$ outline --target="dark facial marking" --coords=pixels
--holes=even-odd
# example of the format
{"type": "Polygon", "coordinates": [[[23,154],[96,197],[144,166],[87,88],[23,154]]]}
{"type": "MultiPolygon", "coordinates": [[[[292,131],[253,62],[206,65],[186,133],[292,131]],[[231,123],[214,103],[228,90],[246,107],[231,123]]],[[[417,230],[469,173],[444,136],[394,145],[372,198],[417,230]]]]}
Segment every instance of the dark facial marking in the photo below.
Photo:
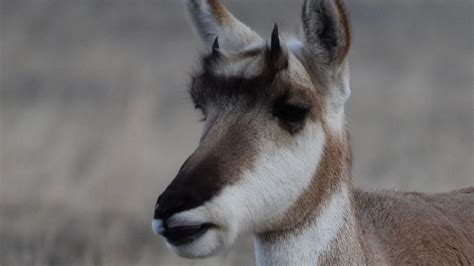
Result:
{"type": "Polygon", "coordinates": [[[213,197],[226,185],[237,181],[242,170],[250,167],[256,154],[253,143],[253,136],[258,133],[251,127],[237,124],[230,127],[224,135],[217,140],[210,139],[211,145],[199,148],[188,159],[181,168],[177,176],[159,197],[157,203],[157,208],[154,214],[154,218],[165,220],[174,214],[200,206],[213,197]]]}
{"type": "Polygon", "coordinates": [[[165,220],[175,213],[194,208],[201,205],[208,200],[219,190],[221,186],[220,182],[218,162],[217,158],[209,157],[191,169],[184,165],[175,178],[159,198],[157,203],[158,207],[154,216],[155,219],[161,219],[165,220]]]}
{"type": "Polygon", "coordinates": [[[220,105],[226,105],[234,102],[243,97],[245,98],[248,105],[253,105],[260,99],[267,99],[272,92],[271,91],[272,83],[276,73],[269,71],[265,71],[255,77],[249,78],[241,76],[226,76],[215,74],[211,66],[214,58],[204,58],[203,71],[193,76],[191,84],[190,94],[196,106],[203,107],[212,102],[212,103],[220,105]]]}
{"type": "MultiPolygon", "coordinates": [[[[282,84],[275,84],[275,79],[278,73],[286,69],[287,64],[282,67],[281,62],[274,62],[282,59],[273,57],[271,47],[248,50],[238,55],[244,57],[263,56],[264,66],[254,77],[245,77],[244,72],[245,68],[242,69],[242,75],[237,74],[230,76],[226,76],[221,74],[217,74],[215,70],[218,67],[225,67],[225,61],[228,58],[217,57],[212,53],[202,58],[202,70],[193,75],[189,92],[193,101],[198,108],[205,110],[205,106],[210,103],[217,104],[220,106],[225,106],[237,103],[244,104],[248,107],[253,106],[258,102],[263,100],[267,101],[274,98],[274,95],[282,94],[282,87],[285,91],[291,86],[282,86],[282,84]]],[[[272,46],[276,46],[278,44],[272,44],[272,46]]],[[[278,48],[272,47],[274,49],[278,48]]]]}

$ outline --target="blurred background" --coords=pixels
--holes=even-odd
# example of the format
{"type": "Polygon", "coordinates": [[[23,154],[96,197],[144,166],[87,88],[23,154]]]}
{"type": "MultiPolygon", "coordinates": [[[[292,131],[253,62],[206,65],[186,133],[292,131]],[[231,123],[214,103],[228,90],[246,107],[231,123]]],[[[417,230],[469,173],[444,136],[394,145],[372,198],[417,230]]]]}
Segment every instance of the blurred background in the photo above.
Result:
{"type": "MultiPolygon", "coordinates": [[[[236,247],[213,258],[195,261],[178,258],[166,249],[163,240],[152,235],[150,223],[156,198],[173,178],[181,164],[197,145],[202,125],[187,95],[188,73],[195,67],[201,46],[188,24],[181,0],[73,0],[1,0],[1,42],[0,139],[1,143],[0,188],[0,265],[245,265],[254,262],[252,240],[248,237],[242,239],[236,247]]],[[[347,5],[352,18],[354,42],[351,56],[352,95],[347,108],[352,136],[354,156],[354,181],[357,186],[373,189],[417,190],[427,192],[443,191],[474,185],[474,79],[474,2],[470,0],[443,1],[439,0],[351,0],[347,5]]],[[[267,0],[223,1],[240,18],[268,38],[274,22],[278,22],[281,30],[291,32],[298,28],[301,1],[267,0]]]]}

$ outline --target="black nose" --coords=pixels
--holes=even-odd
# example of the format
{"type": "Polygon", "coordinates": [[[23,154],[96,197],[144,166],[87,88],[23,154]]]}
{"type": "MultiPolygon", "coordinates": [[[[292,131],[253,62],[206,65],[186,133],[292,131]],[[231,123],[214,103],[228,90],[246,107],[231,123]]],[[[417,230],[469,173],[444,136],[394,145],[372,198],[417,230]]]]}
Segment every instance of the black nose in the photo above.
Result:
{"type": "Polygon", "coordinates": [[[157,202],[155,206],[154,219],[158,219],[165,220],[174,214],[187,210],[191,209],[200,205],[202,201],[201,197],[191,188],[170,188],[166,189],[164,193],[158,197],[157,202]]]}
{"type": "Polygon", "coordinates": [[[182,167],[175,178],[158,199],[155,208],[154,219],[160,219],[165,220],[176,213],[191,209],[199,206],[216,194],[220,189],[223,184],[219,175],[218,158],[210,157],[191,167],[182,167]]]}

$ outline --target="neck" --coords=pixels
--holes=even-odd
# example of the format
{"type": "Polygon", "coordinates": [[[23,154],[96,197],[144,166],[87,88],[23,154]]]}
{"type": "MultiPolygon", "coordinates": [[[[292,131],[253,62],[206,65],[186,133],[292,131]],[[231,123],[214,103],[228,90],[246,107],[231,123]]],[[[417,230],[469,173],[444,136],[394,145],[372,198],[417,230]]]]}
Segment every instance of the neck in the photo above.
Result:
{"type": "Polygon", "coordinates": [[[342,183],[338,187],[322,205],[318,212],[313,213],[309,216],[307,221],[290,230],[284,231],[261,234],[255,236],[256,261],[258,265],[306,265],[325,264],[364,264],[365,260],[359,229],[353,211],[351,190],[348,184],[342,183]]]}
{"type": "Polygon", "coordinates": [[[293,227],[284,227],[279,231],[266,232],[255,236],[256,261],[258,265],[304,265],[327,264],[366,264],[366,247],[355,214],[353,203],[352,186],[350,174],[351,162],[351,154],[347,135],[336,137],[327,137],[323,155],[312,183],[293,210],[290,210],[290,217],[304,217],[301,219],[295,218],[293,227]]]}

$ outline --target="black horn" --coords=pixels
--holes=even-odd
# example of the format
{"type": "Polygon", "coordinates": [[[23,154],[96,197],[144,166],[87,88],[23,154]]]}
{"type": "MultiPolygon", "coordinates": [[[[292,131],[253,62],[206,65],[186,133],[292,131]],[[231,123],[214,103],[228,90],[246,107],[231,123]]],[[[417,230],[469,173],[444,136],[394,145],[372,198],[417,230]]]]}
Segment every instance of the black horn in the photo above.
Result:
{"type": "Polygon", "coordinates": [[[212,48],[212,55],[214,56],[218,56],[220,54],[219,51],[220,48],[219,43],[218,37],[217,35],[213,43],[212,48]]]}
{"type": "Polygon", "coordinates": [[[278,57],[281,52],[281,47],[279,35],[278,26],[279,25],[275,24],[272,32],[271,41],[271,53],[274,58],[278,57]]]}
{"type": "Polygon", "coordinates": [[[270,56],[272,63],[276,69],[280,70],[286,68],[288,65],[288,55],[287,51],[286,46],[282,45],[279,34],[278,26],[279,25],[275,24],[272,32],[270,48],[270,56]]]}

